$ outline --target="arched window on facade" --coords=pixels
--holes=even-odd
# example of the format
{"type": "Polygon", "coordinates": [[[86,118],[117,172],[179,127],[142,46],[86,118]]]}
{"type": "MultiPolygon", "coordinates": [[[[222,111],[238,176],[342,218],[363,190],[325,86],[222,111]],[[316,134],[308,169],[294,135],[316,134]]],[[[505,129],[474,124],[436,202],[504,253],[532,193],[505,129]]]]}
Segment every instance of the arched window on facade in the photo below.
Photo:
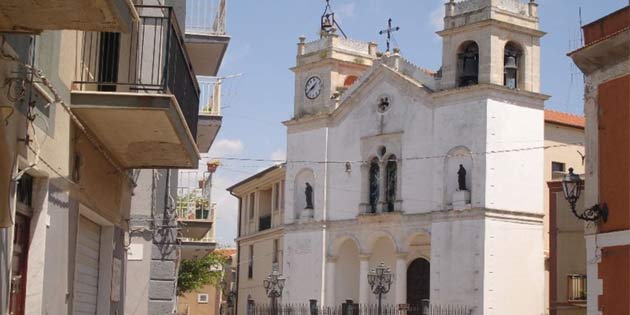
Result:
{"type": "Polygon", "coordinates": [[[396,199],[397,187],[397,160],[395,155],[391,155],[388,160],[386,166],[386,183],[385,181],[386,189],[386,201],[387,211],[390,212],[394,211],[394,207],[396,199]]]}
{"type": "Polygon", "coordinates": [[[371,213],[375,213],[377,211],[379,196],[379,191],[380,169],[378,158],[374,158],[370,163],[369,174],[369,207],[368,211],[371,213]]]}
{"type": "Polygon", "coordinates": [[[478,44],[472,41],[463,43],[460,49],[457,58],[457,65],[458,77],[457,83],[459,87],[461,87],[478,84],[479,66],[479,49],[478,44]]]}
{"type": "Polygon", "coordinates": [[[519,46],[512,42],[508,42],[505,47],[504,54],[504,86],[509,88],[514,89],[518,88],[520,83],[521,69],[521,63],[522,51],[519,46]]]}

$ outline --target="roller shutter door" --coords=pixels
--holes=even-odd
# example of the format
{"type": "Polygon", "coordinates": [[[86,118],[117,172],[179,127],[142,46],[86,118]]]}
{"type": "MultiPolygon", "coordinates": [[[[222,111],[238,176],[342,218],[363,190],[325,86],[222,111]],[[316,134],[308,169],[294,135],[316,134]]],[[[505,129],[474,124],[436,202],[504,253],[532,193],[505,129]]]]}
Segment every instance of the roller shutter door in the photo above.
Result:
{"type": "Polygon", "coordinates": [[[74,314],[81,315],[95,315],[97,307],[99,267],[99,259],[101,232],[101,227],[95,223],[84,217],[80,216],[78,231],[76,262],[75,284],[74,291],[74,314]]]}

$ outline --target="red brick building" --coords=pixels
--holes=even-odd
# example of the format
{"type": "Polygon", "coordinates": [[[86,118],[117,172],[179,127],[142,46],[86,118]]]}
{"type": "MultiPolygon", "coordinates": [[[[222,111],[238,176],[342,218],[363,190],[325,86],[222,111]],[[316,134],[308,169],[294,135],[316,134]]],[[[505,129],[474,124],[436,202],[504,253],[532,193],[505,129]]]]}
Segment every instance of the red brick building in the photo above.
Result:
{"type": "Polygon", "coordinates": [[[585,96],[586,131],[586,164],[584,204],[587,208],[597,204],[606,204],[609,212],[607,221],[586,225],[586,258],[588,283],[587,292],[587,304],[588,314],[617,315],[630,315],[630,7],[625,7],[583,27],[585,42],[583,47],[569,54],[586,77],[585,96]]]}

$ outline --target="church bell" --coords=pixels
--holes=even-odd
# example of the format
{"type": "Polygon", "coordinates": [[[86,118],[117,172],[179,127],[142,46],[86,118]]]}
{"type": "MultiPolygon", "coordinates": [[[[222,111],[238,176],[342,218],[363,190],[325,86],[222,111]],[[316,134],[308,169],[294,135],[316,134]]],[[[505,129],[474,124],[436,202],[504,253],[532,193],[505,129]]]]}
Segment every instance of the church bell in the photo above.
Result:
{"type": "Polygon", "coordinates": [[[510,55],[508,56],[507,56],[505,65],[504,67],[506,71],[510,71],[511,70],[516,71],[518,67],[517,66],[516,61],[516,57],[511,55],[510,55]]]}

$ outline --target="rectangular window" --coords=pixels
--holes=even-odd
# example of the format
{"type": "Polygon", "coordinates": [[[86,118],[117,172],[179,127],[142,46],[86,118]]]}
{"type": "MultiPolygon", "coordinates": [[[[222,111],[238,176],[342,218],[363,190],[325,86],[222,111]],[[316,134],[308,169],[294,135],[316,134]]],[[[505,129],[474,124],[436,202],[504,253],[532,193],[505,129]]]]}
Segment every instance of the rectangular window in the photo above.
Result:
{"type": "Polygon", "coordinates": [[[253,272],[254,254],[254,247],[255,246],[251,245],[249,247],[249,252],[248,271],[248,279],[252,279],[253,277],[253,272]]]}
{"type": "Polygon", "coordinates": [[[25,172],[18,181],[17,186],[17,201],[22,204],[30,208],[32,207],[33,189],[33,182],[34,178],[30,175],[25,172]]]}
{"type": "Polygon", "coordinates": [[[278,239],[274,239],[273,242],[273,258],[272,263],[277,264],[278,262],[278,256],[279,252],[278,239]]]}
{"type": "Polygon", "coordinates": [[[552,172],[565,172],[565,163],[557,162],[552,162],[552,172]]]}
{"type": "Polygon", "coordinates": [[[255,193],[251,193],[249,197],[249,218],[251,221],[254,217],[255,196],[255,193]]]}
{"type": "Polygon", "coordinates": [[[206,293],[201,293],[197,295],[197,302],[201,304],[207,304],[208,302],[208,294],[206,293]]]}
{"type": "Polygon", "coordinates": [[[567,276],[568,283],[567,281],[567,292],[568,294],[567,299],[569,302],[574,301],[586,301],[586,293],[587,287],[586,289],[587,282],[586,275],[575,274],[571,274],[567,276]]]}

